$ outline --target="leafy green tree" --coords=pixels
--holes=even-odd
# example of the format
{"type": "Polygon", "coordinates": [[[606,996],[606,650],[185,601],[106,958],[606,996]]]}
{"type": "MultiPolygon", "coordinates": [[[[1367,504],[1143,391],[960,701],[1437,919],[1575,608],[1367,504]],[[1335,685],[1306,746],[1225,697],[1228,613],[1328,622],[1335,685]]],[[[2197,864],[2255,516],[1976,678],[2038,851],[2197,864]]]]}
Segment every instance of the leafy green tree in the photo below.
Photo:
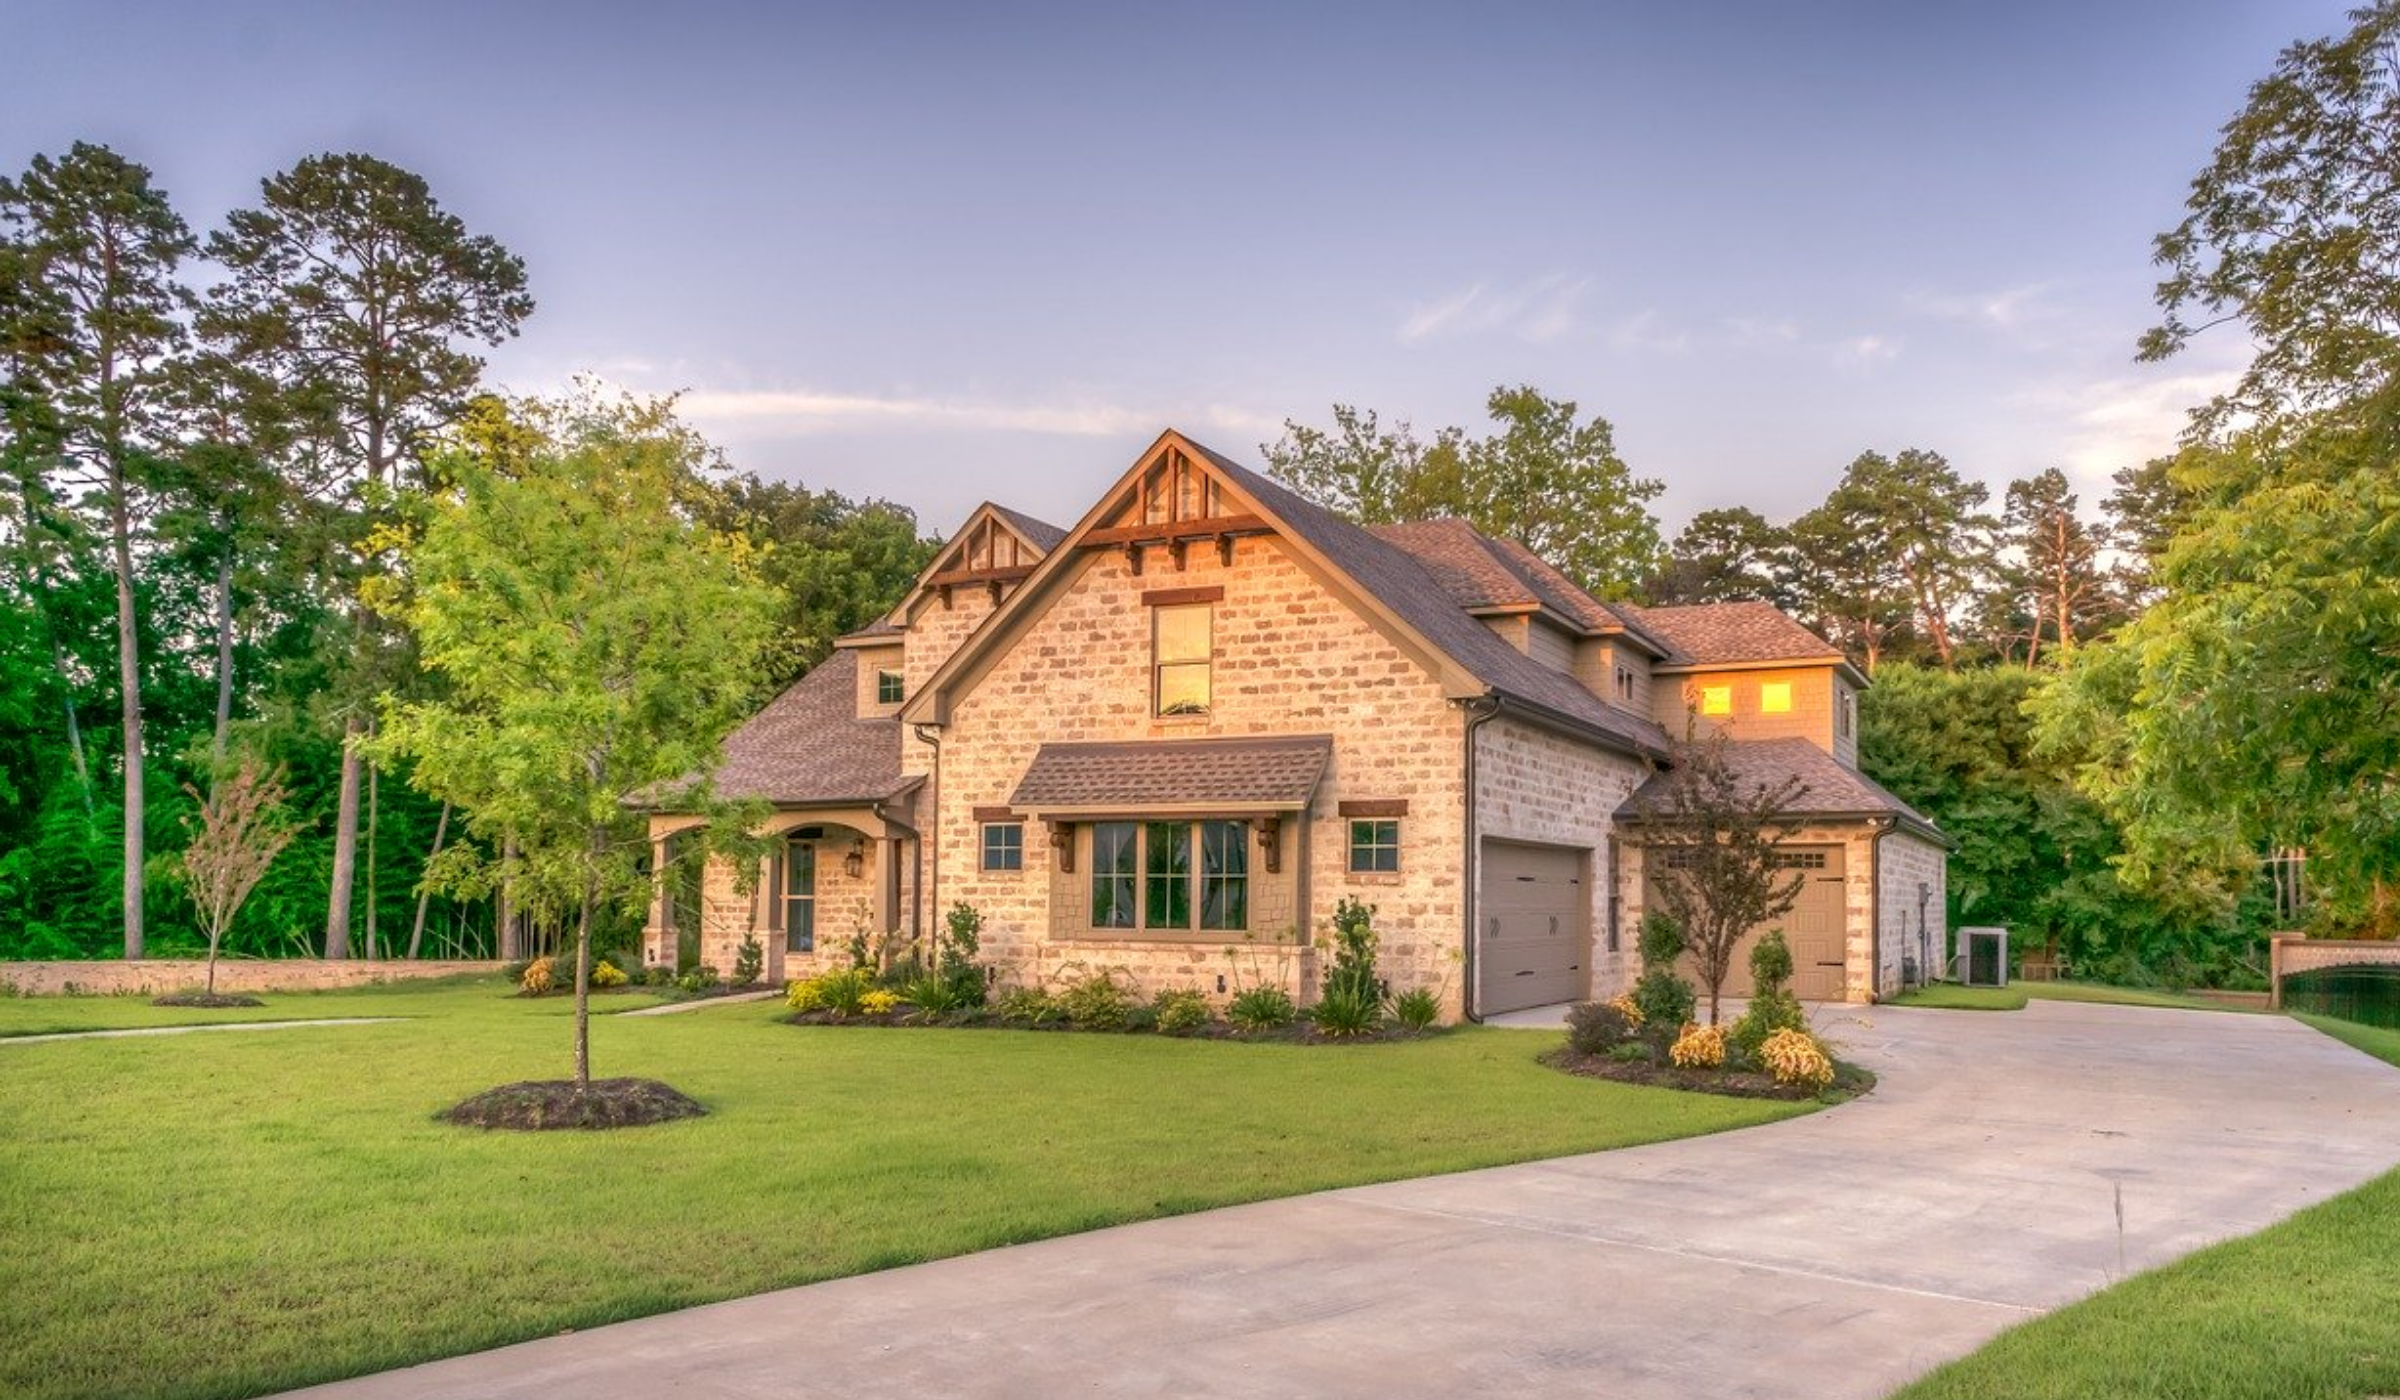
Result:
{"type": "Polygon", "coordinates": [[[1792,594],[1802,616],[1837,645],[1858,658],[1871,676],[1893,644],[1906,638],[1910,611],[1905,582],[1896,554],[1884,545],[1881,505],[1869,493],[1847,480],[1836,486],[1824,503],[1800,516],[1791,526],[1792,594]]]}
{"type": "Polygon", "coordinates": [[[488,850],[512,850],[502,869],[476,846],[452,845],[428,878],[482,892],[505,880],[519,898],[574,915],[576,971],[575,1084],[589,1087],[588,995],[593,925],[608,912],[636,910],[650,898],[647,833],[630,802],[672,789],[675,806],[715,816],[722,832],[745,831],[755,813],[714,802],[693,775],[713,770],[724,734],[747,715],[776,600],[755,578],[745,541],[691,524],[680,507],[699,463],[663,405],[626,404],[610,412],[567,414],[562,429],[502,468],[463,450],[434,464],[443,486],[406,553],[405,593],[384,595],[417,636],[424,660],[449,686],[440,699],[387,699],[376,754],[413,761],[415,783],[460,810],[488,850]]]}
{"type": "Polygon", "coordinates": [[[2120,469],[2112,475],[2113,491],[2103,500],[2108,545],[2117,553],[2113,582],[2123,608],[2137,612],[2157,597],[2156,569],[2176,534],[2190,516],[2195,504],[2191,493],[2175,480],[2176,457],[2165,457],[2120,469]]]}
{"type": "Polygon", "coordinates": [[[696,518],[713,529],[742,535],[757,547],[758,575],[783,597],[777,640],[760,675],[765,691],[780,690],[830,654],[833,640],[888,613],[929,561],[937,545],[918,536],[916,517],[905,508],[880,501],[855,502],[835,491],[814,491],[795,483],[771,482],[743,473],[716,484],[695,506],[696,518]]]}
{"type": "Polygon", "coordinates": [[[1696,514],[1667,549],[1665,563],[1643,590],[1654,604],[1667,605],[1763,600],[1788,608],[1794,605],[1791,582],[1796,570],[1791,535],[1748,507],[1709,509],[1696,514]]]}
{"type": "Polygon", "coordinates": [[[2165,360],[2213,326],[2238,322],[2259,348],[2237,385],[2197,421],[2202,431],[2227,427],[2245,415],[2271,423],[2283,414],[2329,408],[2378,391],[2400,359],[2400,37],[2400,2],[2383,0],[2352,12],[2347,33],[2289,46],[2226,127],[2210,162],[2192,181],[2182,222],[2155,240],[2156,259],[2167,272],[2156,293],[2165,318],[2139,342],[2143,360],[2165,360]]]}
{"type": "MultiPolygon", "coordinates": [[[[483,367],[465,343],[498,344],[513,336],[533,308],[521,260],[441,207],[423,178],[370,155],[330,154],[310,157],[263,182],[259,206],[235,212],[208,243],[208,254],[229,276],[206,297],[198,326],[220,353],[264,368],[292,437],[304,446],[291,463],[296,475],[322,472],[326,479],[300,481],[302,495],[331,497],[349,517],[332,526],[349,547],[346,570],[339,554],[329,554],[328,593],[347,595],[346,580],[367,565],[363,546],[388,491],[401,485],[433,436],[461,413],[483,367]]],[[[343,763],[326,921],[325,956],[348,957],[358,834],[363,707],[343,705],[343,763]]],[[[375,680],[373,617],[356,617],[355,666],[343,689],[354,690],[375,680]]]]}
{"type": "Polygon", "coordinates": [[[115,578],[123,781],[123,949],[129,959],[144,952],[144,767],[142,665],[134,543],[148,461],[161,451],[173,429],[167,414],[169,365],[186,343],[180,314],[188,298],[174,274],[196,243],[146,169],[105,147],[77,142],[62,159],[38,154],[18,180],[0,183],[0,221],[15,230],[35,292],[18,305],[41,314],[41,332],[9,331],[8,340],[37,350],[29,357],[33,380],[55,415],[57,451],[92,487],[104,520],[115,578]]]}
{"type": "Polygon", "coordinates": [[[1486,398],[1493,432],[1472,438],[1461,428],[1444,428],[1428,443],[1419,441],[1406,423],[1387,431],[1374,414],[1337,404],[1331,432],[1287,421],[1285,438],[1262,447],[1272,477],[1322,504],[1366,525],[1456,515],[1488,534],[1519,542],[1601,597],[1628,597],[1657,567],[1661,550],[1658,527],[1647,506],[1664,489],[1659,481],[1635,477],[1616,452],[1611,424],[1596,415],[1584,419],[1576,402],[1549,398],[1529,386],[1501,386],[1486,398]]]}

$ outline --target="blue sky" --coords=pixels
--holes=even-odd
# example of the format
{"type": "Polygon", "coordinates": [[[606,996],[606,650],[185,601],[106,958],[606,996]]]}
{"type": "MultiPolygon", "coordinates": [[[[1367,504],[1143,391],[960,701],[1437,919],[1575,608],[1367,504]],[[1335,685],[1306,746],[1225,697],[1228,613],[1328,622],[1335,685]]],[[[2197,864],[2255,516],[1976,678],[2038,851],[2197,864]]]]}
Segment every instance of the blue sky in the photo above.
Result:
{"type": "Polygon", "coordinates": [[[2169,448],[2185,411],[2238,367],[2246,347],[2227,332],[2167,366],[2134,365],[2131,345],[2151,319],[2149,237],[2172,223],[2218,129],[2285,43],[2343,28],[2340,2],[2231,0],[2109,4],[1325,5],[120,5],[9,0],[0,57],[0,165],[92,138],[149,164],[196,227],[251,199],[259,177],[320,149],[364,149],[424,173],[448,206],[525,257],[540,310],[491,365],[504,387],[544,391],[583,371],[641,390],[686,390],[686,412],[746,468],[909,504],[940,530],[989,495],[1066,522],[1166,424],[1250,460],[1286,416],[1321,422],[1337,400],[1430,426],[1476,422],[1492,385],[1527,381],[1608,417],[1633,468],[1667,482],[1663,517],[1744,502],[1781,519],[1815,502],[1859,450],[1927,446],[1993,484],[2058,464],[2096,498],[2110,470],[2169,448]]]}

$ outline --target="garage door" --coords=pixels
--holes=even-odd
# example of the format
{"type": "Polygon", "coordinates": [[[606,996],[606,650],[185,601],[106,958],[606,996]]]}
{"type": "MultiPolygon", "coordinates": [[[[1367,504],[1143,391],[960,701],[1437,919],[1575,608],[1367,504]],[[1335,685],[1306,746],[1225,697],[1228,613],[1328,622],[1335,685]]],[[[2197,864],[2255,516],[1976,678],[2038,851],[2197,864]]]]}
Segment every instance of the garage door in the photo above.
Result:
{"type": "MultiPolygon", "coordinates": [[[[1844,885],[1844,848],[1835,846],[1788,846],[1778,852],[1778,862],[1802,875],[1804,882],[1798,904],[1782,917],[1752,929],[1738,944],[1723,990],[1727,996],[1747,996],[1752,989],[1749,953],[1766,931],[1782,928],[1794,962],[1793,992],[1804,1001],[1840,1001],[1845,995],[1847,901],[1844,885]]],[[[1670,849],[1650,852],[1645,860],[1672,860],[1670,849]]],[[[1683,971],[1697,982],[1696,970],[1687,957],[1683,971]]],[[[1660,907],[1653,892],[1648,907],[1660,907]]]]}
{"type": "Polygon", "coordinates": [[[1478,1011],[1489,1014],[1574,1000],[1586,994],[1584,955],[1588,948],[1587,921],[1590,900],[1586,877],[1588,852],[1486,840],[1481,849],[1478,962],[1478,1011]]]}

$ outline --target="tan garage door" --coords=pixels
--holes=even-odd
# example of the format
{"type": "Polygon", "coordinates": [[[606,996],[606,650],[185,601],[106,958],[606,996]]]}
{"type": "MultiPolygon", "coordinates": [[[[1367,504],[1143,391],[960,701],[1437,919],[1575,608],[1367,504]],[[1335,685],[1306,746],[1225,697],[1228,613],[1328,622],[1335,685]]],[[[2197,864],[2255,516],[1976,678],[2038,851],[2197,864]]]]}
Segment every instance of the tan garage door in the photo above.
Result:
{"type": "MultiPolygon", "coordinates": [[[[1797,906],[1779,919],[1763,924],[1745,934],[1737,948],[1723,989],[1726,996],[1747,996],[1752,988],[1748,954],[1768,929],[1782,928],[1795,965],[1792,991],[1804,1001],[1840,1001],[1845,995],[1846,920],[1847,904],[1844,882],[1844,848],[1835,846],[1787,846],[1778,852],[1779,861],[1801,874],[1805,882],[1797,906]]],[[[1670,849],[1650,852],[1645,860],[1672,860],[1670,849]]],[[[1683,972],[1697,981],[1696,972],[1687,956],[1683,972]]],[[[1659,907],[1654,892],[1648,907],[1659,907]]]]}
{"type": "Polygon", "coordinates": [[[1585,995],[1584,953],[1588,946],[1587,919],[1590,902],[1586,873],[1588,852],[1486,840],[1482,847],[1477,1009],[1483,1015],[1568,1001],[1585,995]]]}

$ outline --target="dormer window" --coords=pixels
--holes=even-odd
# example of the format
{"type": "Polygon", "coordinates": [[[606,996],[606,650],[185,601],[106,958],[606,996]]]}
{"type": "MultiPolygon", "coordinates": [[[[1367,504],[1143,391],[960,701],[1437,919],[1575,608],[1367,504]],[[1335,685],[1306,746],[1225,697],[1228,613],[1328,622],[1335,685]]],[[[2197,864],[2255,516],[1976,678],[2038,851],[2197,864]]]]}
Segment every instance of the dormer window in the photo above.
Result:
{"type": "Polygon", "coordinates": [[[1702,687],[1700,711],[1705,716],[1729,716],[1732,711],[1732,688],[1728,685],[1702,687]]]}
{"type": "Polygon", "coordinates": [[[1629,706],[1635,701],[1635,675],[1629,666],[1620,664],[1616,666],[1614,676],[1615,691],[1618,701],[1629,706]]]}
{"type": "Polygon", "coordinates": [[[879,705],[899,705],[904,700],[905,682],[904,672],[897,670],[878,670],[876,674],[876,700],[879,705]]]}
{"type": "Polygon", "coordinates": [[[1788,682],[1765,682],[1760,687],[1760,711],[1764,714],[1786,714],[1792,711],[1792,685],[1788,682]]]}
{"type": "Polygon", "coordinates": [[[1837,719],[1840,737],[1851,737],[1854,729],[1856,697],[1854,693],[1845,688],[1840,691],[1837,719]]]}
{"type": "Polygon", "coordinates": [[[1153,607],[1153,681],[1154,712],[1160,716],[1201,716],[1210,713],[1212,699],[1213,607],[1205,602],[1153,607]]]}

